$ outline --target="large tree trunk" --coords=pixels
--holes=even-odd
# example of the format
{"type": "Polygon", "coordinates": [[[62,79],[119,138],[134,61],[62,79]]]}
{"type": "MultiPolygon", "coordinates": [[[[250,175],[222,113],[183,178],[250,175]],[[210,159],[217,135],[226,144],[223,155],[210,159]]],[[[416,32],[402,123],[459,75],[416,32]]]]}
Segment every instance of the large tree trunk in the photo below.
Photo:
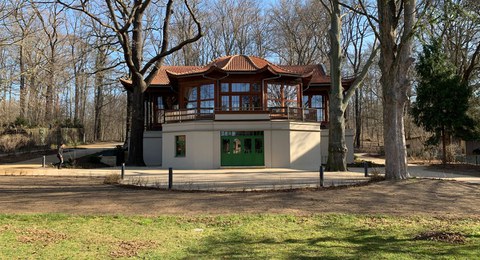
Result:
{"type": "Polygon", "coordinates": [[[383,99],[384,103],[383,110],[384,130],[385,159],[386,163],[385,170],[387,179],[404,179],[408,178],[407,165],[407,159],[406,144],[404,126],[404,111],[406,100],[406,93],[401,91],[403,88],[400,83],[397,75],[393,74],[389,76],[382,76],[381,82],[383,87],[384,95],[383,99]]]}
{"type": "Polygon", "coordinates": [[[338,1],[332,1],[333,8],[330,15],[331,19],[331,27],[329,32],[331,48],[330,59],[331,73],[331,82],[329,112],[329,134],[328,157],[326,169],[328,171],[347,171],[346,158],[347,149],[345,139],[345,120],[344,115],[345,109],[343,103],[343,88],[341,82],[341,63],[342,53],[340,43],[341,21],[340,10],[338,1]]]}
{"type": "Polygon", "coordinates": [[[131,106],[132,110],[130,139],[129,146],[128,161],[126,162],[130,165],[143,166],[145,165],[143,158],[143,144],[144,122],[144,91],[146,90],[147,86],[143,78],[134,74],[132,77],[133,90],[132,97],[132,102],[131,106]]]}
{"type": "Polygon", "coordinates": [[[409,72],[413,59],[411,58],[413,33],[415,12],[415,0],[406,0],[400,3],[394,0],[378,0],[379,32],[381,47],[380,49],[381,53],[379,65],[382,73],[381,82],[383,94],[384,142],[385,147],[386,165],[385,170],[387,179],[406,179],[409,175],[407,169],[407,157],[404,124],[404,115],[407,101],[408,101],[407,95],[411,86],[408,77],[409,72]],[[401,16],[398,15],[398,10],[403,10],[403,28],[402,35],[398,35],[398,26],[401,16]]]}
{"type": "Polygon", "coordinates": [[[95,100],[94,123],[94,140],[99,141],[103,141],[102,128],[102,113],[104,97],[103,93],[104,77],[105,72],[102,70],[105,66],[106,62],[106,53],[105,47],[102,46],[97,49],[96,63],[95,67],[97,71],[95,78],[95,86],[96,90],[95,95],[95,100]]]}

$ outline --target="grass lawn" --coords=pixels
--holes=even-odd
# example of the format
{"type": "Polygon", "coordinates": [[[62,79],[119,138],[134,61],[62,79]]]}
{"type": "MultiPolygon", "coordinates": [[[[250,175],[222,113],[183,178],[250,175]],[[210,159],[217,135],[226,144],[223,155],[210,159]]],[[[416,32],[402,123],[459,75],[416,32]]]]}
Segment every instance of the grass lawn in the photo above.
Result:
{"type": "Polygon", "coordinates": [[[417,259],[421,258],[462,259],[480,259],[480,219],[441,219],[417,216],[413,217],[378,216],[333,214],[305,216],[281,215],[240,215],[185,217],[173,216],[148,217],[131,216],[78,216],[46,214],[44,215],[0,215],[0,259],[103,259],[132,257],[151,259],[208,259],[231,258],[258,259],[309,259],[316,258],[343,259],[347,258],[364,259],[417,259]],[[412,239],[418,234],[427,231],[459,232],[465,236],[465,243],[452,243],[412,239]]]}

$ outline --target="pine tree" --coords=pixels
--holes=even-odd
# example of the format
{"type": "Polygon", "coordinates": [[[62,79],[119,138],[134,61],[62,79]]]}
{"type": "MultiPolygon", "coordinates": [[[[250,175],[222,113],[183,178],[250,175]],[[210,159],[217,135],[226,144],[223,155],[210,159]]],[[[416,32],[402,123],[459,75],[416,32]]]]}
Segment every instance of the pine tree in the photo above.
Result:
{"type": "Polygon", "coordinates": [[[419,56],[419,61],[416,66],[416,70],[418,77],[418,82],[416,99],[412,106],[411,112],[417,125],[423,127],[425,130],[433,133],[432,137],[426,142],[434,146],[442,140],[443,152],[443,156],[442,160],[444,164],[447,162],[446,153],[446,140],[451,136],[463,138],[469,135],[474,128],[474,121],[466,114],[469,107],[469,100],[472,95],[472,91],[466,82],[462,82],[461,77],[455,74],[455,67],[446,57],[441,48],[441,42],[433,39],[432,43],[423,46],[423,52],[419,56]]]}

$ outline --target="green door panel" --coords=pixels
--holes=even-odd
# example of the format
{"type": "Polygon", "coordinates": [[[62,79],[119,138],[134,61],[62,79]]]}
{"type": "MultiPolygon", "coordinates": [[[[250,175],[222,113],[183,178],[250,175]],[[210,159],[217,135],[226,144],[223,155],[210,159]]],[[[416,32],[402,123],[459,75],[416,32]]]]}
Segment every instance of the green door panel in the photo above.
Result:
{"type": "Polygon", "coordinates": [[[264,157],[263,136],[221,136],[221,166],[264,166],[264,157]]]}

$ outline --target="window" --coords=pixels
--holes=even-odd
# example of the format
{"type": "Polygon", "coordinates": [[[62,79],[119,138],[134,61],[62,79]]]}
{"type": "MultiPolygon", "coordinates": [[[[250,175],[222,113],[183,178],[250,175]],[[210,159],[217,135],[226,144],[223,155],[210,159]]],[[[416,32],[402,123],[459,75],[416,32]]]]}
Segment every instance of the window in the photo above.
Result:
{"type": "Polygon", "coordinates": [[[262,110],[261,95],[261,83],[222,83],[221,86],[220,101],[221,99],[221,107],[222,111],[245,111],[262,110]]]}
{"type": "Polygon", "coordinates": [[[277,83],[268,83],[267,86],[267,107],[298,107],[298,103],[300,86],[298,84],[294,85],[277,83]]]}
{"type": "Polygon", "coordinates": [[[203,85],[187,88],[185,92],[186,108],[189,109],[196,109],[200,113],[204,114],[212,113],[215,105],[214,98],[214,85],[212,84],[203,85]]]}
{"type": "Polygon", "coordinates": [[[325,121],[326,117],[325,116],[326,109],[325,111],[325,99],[323,95],[307,95],[303,97],[303,104],[305,108],[309,108],[316,109],[316,114],[315,116],[317,121],[322,122],[320,121],[325,121]]]}
{"type": "Polygon", "coordinates": [[[175,157],[185,157],[186,153],[186,137],[185,135],[181,135],[179,136],[175,136],[175,157]]]}

